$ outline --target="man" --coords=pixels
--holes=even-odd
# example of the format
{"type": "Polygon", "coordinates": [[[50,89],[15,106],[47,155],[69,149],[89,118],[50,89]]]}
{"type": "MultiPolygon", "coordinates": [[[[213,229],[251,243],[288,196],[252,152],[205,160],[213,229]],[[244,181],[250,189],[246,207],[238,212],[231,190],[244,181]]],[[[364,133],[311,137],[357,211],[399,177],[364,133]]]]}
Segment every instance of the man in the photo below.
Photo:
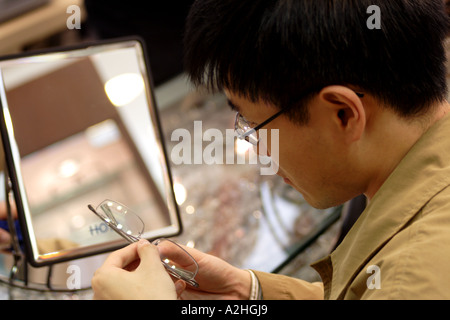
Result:
{"type": "MultiPolygon", "coordinates": [[[[172,282],[159,262],[156,248],[144,241],[113,253],[95,275],[92,282],[96,298],[186,298],[252,298],[279,299],[415,299],[450,298],[448,266],[450,262],[450,129],[449,105],[446,101],[445,54],[442,43],[449,27],[442,0],[277,0],[255,1],[231,0],[197,0],[188,17],[185,42],[187,69],[194,83],[224,90],[233,109],[238,112],[237,129],[254,135],[251,129],[271,118],[263,129],[279,129],[279,175],[302,194],[316,208],[327,208],[341,204],[360,194],[365,194],[369,205],[341,243],[331,255],[314,264],[324,282],[315,283],[254,271],[240,270],[215,257],[189,249],[199,264],[198,289],[187,287],[182,281],[172,282]]],[[[267,144],[268,154],[272,146],[267,144]]]]}

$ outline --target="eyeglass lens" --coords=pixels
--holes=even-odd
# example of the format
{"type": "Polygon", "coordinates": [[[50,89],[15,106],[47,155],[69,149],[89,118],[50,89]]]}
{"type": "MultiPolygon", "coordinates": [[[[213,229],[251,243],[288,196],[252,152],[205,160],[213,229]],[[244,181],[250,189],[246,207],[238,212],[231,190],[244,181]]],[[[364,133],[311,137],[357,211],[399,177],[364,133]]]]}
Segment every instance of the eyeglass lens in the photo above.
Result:
{"type": "Polygon", "coordinates": [[[193,280],[198,272],[198,266],[195,260],[182,248],[178,245],[172,241],[167,239],[158,239],[152,242],[158,248],[161,260],[165,266],[169,273],[178,278],[185,280],[193,280]]]}
{"type": "Polygon", "coordinates": [[[236,116],[235,129],[240,139],[243,139],[250,143],[254,145],[257,145],[258,141],[259,141],[258,132],[252,128],[244,117],[238,112],[236,116]]]}
{"type": "Polygon", "coordinates": [[[140,237],[144,230],[144,224],[142,220],[135,214],[129,209],[125,206],[120,204],[113,201],[106,200],[100,204],[97,208],[97,212],[103,213],[102,217],[105,222],[112,224],[118,229],[124,233],[133,237],[140,238],[140,237]]]}

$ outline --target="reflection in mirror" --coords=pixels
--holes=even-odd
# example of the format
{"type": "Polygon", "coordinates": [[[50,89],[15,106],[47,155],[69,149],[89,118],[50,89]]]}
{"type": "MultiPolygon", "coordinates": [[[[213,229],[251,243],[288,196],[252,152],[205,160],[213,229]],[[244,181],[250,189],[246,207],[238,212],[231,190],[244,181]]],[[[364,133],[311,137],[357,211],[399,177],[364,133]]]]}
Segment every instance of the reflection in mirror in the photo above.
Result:
{"type": "Polygon", "coordinates": [[[115,249],[126,243],[111,230],[88,210],[87,204],[101,202],[106,199],[114,199],[125,204],[139,214],[146,227],[143,238],[169,237],[181,233],[181,227],[153,98],[141,43],[135,40],[123,40],[54,52],[10,58],[0,61],[0,79],[4,85],[0,92],[3,116],[2,131],[6,157],[23,232],[27,256],[32,265],[39,266],[95,254],[115,249]]]}

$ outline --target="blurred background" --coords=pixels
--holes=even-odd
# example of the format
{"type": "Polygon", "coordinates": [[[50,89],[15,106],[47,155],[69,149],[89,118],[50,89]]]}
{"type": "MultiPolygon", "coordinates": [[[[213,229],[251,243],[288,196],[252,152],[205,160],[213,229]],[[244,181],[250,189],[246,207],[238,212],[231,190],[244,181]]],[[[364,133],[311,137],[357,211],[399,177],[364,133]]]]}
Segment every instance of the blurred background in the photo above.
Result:
{"type": "Polygon", "coordinates": [[[192,0],[152,1],[150,5],[143,1],[133,0],[127,1],[79,0],[0,0],[0,54],[2,55],[36,49],[77,43],[99,39],[105,39],[136,35],[142,37],[147,44],[147,51],[152,63],[153,79],[156,85],[162,83],[182,72],[182,49],[181,42],[184,22],[192,0]],[[68,29],[68,25],[75,24],[77,12],[70,10],[74,5],[80,9],[79,28],[68,29]]]}

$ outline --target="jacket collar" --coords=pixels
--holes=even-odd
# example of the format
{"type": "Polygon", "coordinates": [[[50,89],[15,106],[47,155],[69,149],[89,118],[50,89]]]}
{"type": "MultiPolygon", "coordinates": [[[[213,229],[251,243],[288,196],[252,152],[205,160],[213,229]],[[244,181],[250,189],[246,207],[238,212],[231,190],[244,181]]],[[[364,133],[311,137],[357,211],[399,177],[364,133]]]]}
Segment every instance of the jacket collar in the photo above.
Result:
{"type": "Polygon", "coordinates": [[[430,128],[416,143],[401,161],[375,195],[342,242],[331,255],[312,265],[323,278],[325,290],[325,298],[335,299],[342,298],[355,277],[372,257],[397,233],[407,224],[434,195],[450,184],[450,116],[447,115],[430,128]]]}

